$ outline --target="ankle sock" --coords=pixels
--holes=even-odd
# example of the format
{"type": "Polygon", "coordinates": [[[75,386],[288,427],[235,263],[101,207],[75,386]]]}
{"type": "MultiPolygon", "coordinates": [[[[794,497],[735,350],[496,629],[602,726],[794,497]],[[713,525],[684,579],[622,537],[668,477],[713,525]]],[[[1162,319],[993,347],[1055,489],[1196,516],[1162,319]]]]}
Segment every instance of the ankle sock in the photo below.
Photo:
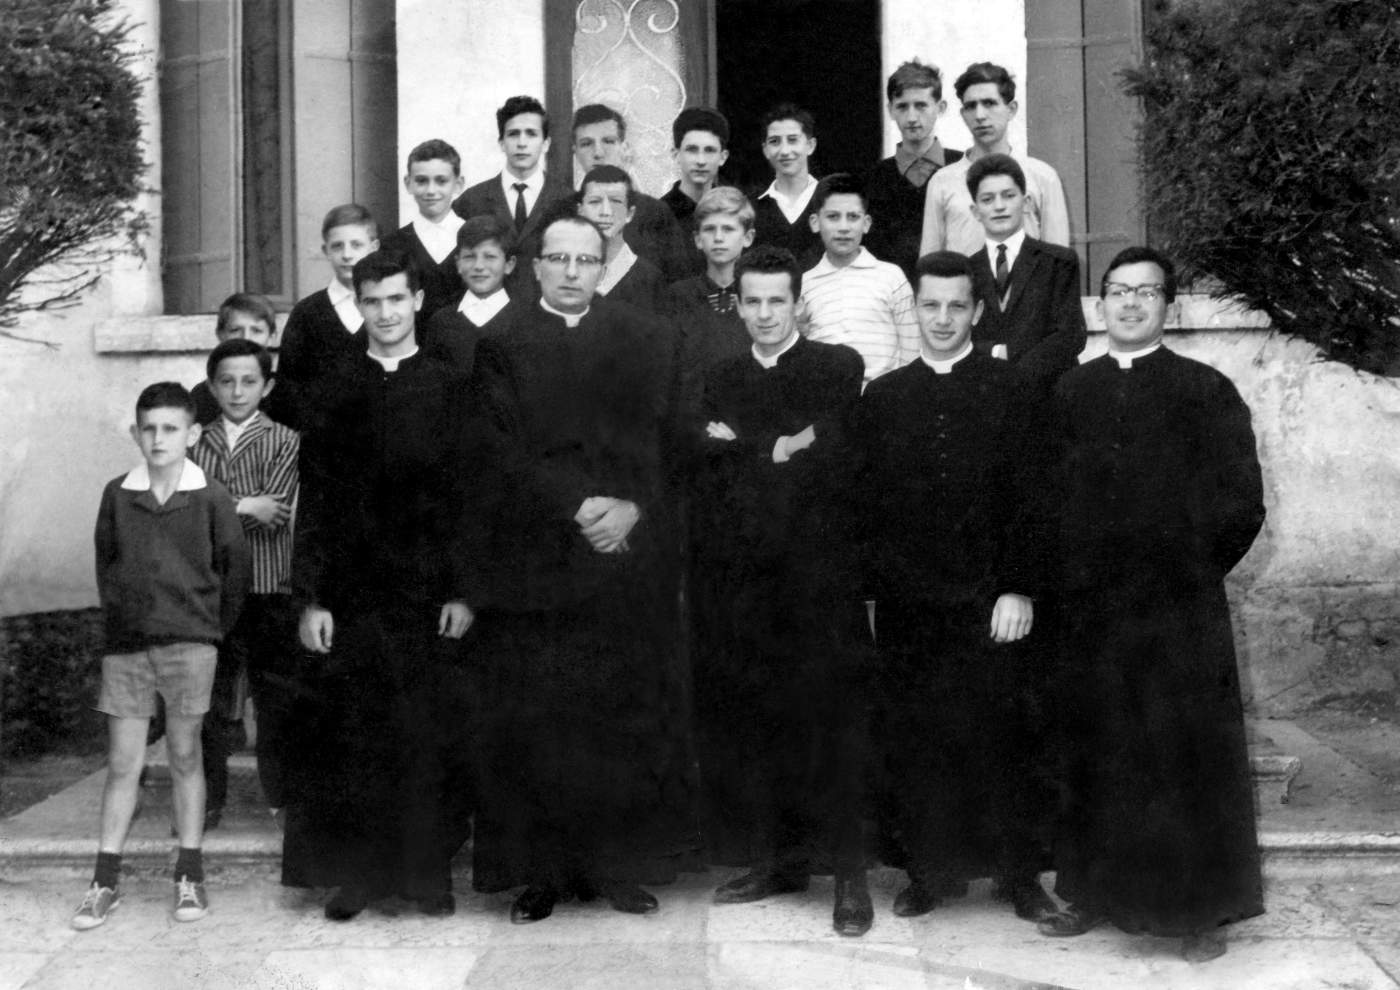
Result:
{"type": "Polygon", "coordinates": [[[116,890],[118,883],[122,857],[120,853],[98,852],[93,880],[99,887],[106,887],[116,890]]]}
{"type": "Polygon", "coordinates": [[[195,882],[203,882],[202,856],[201,849],[197,848],[179,847],[173,878],[177,880],[182,877],[195,882]]]}

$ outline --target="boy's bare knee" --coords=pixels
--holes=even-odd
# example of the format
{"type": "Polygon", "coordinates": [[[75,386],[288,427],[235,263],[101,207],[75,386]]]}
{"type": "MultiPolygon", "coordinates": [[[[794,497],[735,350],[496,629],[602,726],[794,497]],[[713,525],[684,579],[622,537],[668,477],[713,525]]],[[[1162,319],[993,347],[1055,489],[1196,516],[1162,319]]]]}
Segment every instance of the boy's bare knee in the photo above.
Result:
{"type": "Polygon", "coordinates": [[[202,770],[202,750],[200,740],[201,718],[167,719],[166,738],[167,749],[171,773],[175,775],[183,775],[202,770]]]}

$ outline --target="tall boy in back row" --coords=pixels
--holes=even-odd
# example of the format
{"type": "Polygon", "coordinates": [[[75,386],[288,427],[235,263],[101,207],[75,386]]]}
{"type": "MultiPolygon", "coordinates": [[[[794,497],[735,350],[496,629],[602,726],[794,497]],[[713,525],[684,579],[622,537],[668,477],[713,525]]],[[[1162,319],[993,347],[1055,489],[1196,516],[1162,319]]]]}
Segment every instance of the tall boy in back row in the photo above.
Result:
{"type": "Polygon", "coordinates": [[[818,184],[810,171],[810,156],[816,150],[815,121],[809,112],[790,103],[783,103],[769,110],[763,119],[762,151],[774,172],[774,181],[753,199],[755,211],[755,245],[769,245],[789,250],[805,269],[816,262],[821,252],[821,241],[810,223],[816,208],[813,198],[818,184]]]}
{"type": "Polygon", "coordinates": [[[457,150],[443,140],[431,139],[416,146],[409,152],[403,184],[414,200],[418,212],[410,223],[383,239],[383,248],[407,254],[419,269],[423,288],[423,311],[425,320],[442,307],[455,303],[463,288],[456,265],[457,232],[464,219],[453,211],[454,198],[461,194],[464,184],[460,170],[460,157],[457,150]]]}

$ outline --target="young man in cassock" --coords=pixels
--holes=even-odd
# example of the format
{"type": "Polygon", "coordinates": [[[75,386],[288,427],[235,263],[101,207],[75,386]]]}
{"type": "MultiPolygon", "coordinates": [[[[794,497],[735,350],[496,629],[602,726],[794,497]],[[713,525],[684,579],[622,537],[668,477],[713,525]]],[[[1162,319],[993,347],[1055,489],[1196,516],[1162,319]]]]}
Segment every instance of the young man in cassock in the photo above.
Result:
{"type": "Polygon", "coordinates": [[[896,916],[916,916],[934,909],[946,895],[964,893],[970,878],[992,875],[997,879],[996,897],[1010,901],[1018,916],[1036,922],[1056,909],[1036,877],[1048,858],[1048,833],[1055,804],[1035,719],[1045,652],[1041,599],[1050,526],[1043,494],[1046,462],[1038,400],[1017,369],[973,347],[971,334],[985,307],[975,296],[973,262],[954,252],[936,252],[917,261],[915,309],[921,333],[918,359],[871,382],[857,410],[855,438],[863,463],[859,492],[879,657],[876,720],[883,778],[879,802],[885,860],[904,868],[910,881],[893,903],[896,916]]]}
{"type": "Polygon", "coordinates": [[[693,603],[705,628],[694,663],[697,739],[705,798],[706,837],[712,862],[747,865],[750,871],[719,886],[713,898],[720,904],[753,902],[775,894],[806,890],[812,872],[835,873],[834,927],[841,935],[862,936],[873,923],[860,836],[860,775],[863,768],[863,693],[859,686],[865,615],[849,565],[852,556],[844,484],[853,471],[846,435],[865,369],[860,355],[845,345],[815,343],[798,334],[796,313],[803,275],[793,255],[783,248],[754,247],[736,264],[739,309],[753,342],[751,352],[716,365],[707,373],[704,393],[705,461],[695,497],[717,524],[698,534],[693,603]]]}
{"type": "Polygon", "coordinates": [[[675,655],[678,636],[675,533],[665,497],[675,349],[667,330],[637,310],[594,297],[604,267],[605,237],[594,222],[570,214],[545,225],[533,266],[540,298],[519,311],[509,334],[485,339],[478,345],[474,384],[482,434],[473,459],[488,474],[493,498],[475,517],[471,559],[479,565],[478,631],[485,670],[481,799],[474,849],[473,885],[484,892],[525,885],[511,908],[511,921],[525,924],[549,917],[558,901],[602,895],[619,911],[643,914],[657,909],[657,899],[640,884],[667,882],[693,862],[698,846],[682,671],[675,655]]]}
{"type": "Polygon", "coordinates": [[[1182,956],[1200,962],[1225,952],[1223,925],[1263,912],[1260,862],[1237,667],[1223,578],[1248,551],[1264,521],[1261,476],[1248,408],[1224,374],[1161,346],[1163,329],[1176,294],[1171,261],[1149,248],[1128,248],[1112,259],[1103,278],[1099,307],[1109,334],[1109,353],[1068,372],[1057,386],[1055,417],[1062,441],[1061,587],[1066,615],[1065,687],[1057,705],[1069,751],[1066,818],[1056,859],[1057,893],[1071,905],[1039,926],[1045,935],[1077,936],[1105,919],[1130,932],[1183,937],[1182,956]]]}
{"type": "Polygon", "coordinates": [[[424,297],[415,263],[406,253],[380,249],[355,264],[352,279],[367,333],[367,350],[340,363],[303,435],[300,460],[301,492],[293,556],[293,593],[301,609],[299,634],[303,647],[324,658],[309,679],[316,691],[312,712],[297,732],[301,757],[290,773],[300,776],[287,809],[282,881],[285,885],[339,887],[324,909],[331,920],[349,920],[378,898],[401,894],[429,914],[452,914],[450,860],[469,835],[472,795],[471,696],[458,665],[459,643],[472,621],[458,536],[473,473],[463,466],[463,385],[452,368],[419,352],[415,324],[424,297]]]}

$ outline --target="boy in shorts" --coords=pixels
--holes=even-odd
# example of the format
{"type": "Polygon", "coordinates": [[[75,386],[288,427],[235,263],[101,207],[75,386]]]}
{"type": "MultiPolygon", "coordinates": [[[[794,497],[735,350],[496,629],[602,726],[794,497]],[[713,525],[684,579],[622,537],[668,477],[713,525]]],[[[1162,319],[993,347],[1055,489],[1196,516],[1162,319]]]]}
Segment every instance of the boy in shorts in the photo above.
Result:
{"type": "Polygon", "coordinates": [[[99,851],[93,880],[71,923],[80,931],[100,926],[119,902],[118,885],[122,850],[136,802],[148,728],[158,692],[166,703],[166,731],[179,843],[175,872],[174,918],[192,922],[207,913],[201,855],[205,794],[200,741],[202,718],[208,710],[219,644],[238,616],[249,581],[249,552],[230,495],[185,456],[200,434],[190,393],[178,383],[162,382],[147,387],[138,398],[132,435],[142,452],[143,463],[104,488],[95,531],[97,585],[104,614],[106,652],[98,710],[108,715],[108,771],[102,799],[99,851]]]}

